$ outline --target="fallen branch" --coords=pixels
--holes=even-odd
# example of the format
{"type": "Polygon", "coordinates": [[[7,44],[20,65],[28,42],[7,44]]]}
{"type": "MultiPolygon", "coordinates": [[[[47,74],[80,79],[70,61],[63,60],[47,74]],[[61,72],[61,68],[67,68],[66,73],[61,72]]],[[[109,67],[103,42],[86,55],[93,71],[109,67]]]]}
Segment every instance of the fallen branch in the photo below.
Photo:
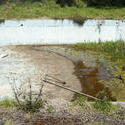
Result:
{"type": "Polygon", "coordinates": [[[91,98],[95,100],[101,100],[93,96],[80,92],[77,91],[73,89],[60,85],[57,84],[49,81],[47,80],[42,80],[45,82],[59,87],[70,91],[73,92],[74,92],[81,95],[91,98]]]}

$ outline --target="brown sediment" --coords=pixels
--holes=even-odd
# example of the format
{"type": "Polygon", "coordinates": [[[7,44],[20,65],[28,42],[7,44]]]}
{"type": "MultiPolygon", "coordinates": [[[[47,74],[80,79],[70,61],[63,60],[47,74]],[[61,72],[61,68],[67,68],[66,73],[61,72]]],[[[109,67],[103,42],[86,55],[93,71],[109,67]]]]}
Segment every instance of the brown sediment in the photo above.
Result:
{"type": "Polygon", "coordinates": [[[82,92],[83,92],[90,95],[95,96],[96,96],[98,92],[103,90],[104,89],[104,85],[100,83],[98,77],[98,72],[99,74],[98,68],[90,68],[85,66],[82,61],[78,60],[80,61],[76,62],[75,67],[76,72],[75,73],[78,77],[79,78],[82,85],[82,92]]]}
{"type": "MultiPolygon", "coordinates": [[[[95,68],[90,67],[86,67],[83,62],[84,61],[80,61],[80,60],[76,62],[75,65],[75,74],[77,75],[80,80],[82,88],[82,92],[96,97],[97,95],[100,91],[104,91],[104,96],[108,97],[108,99],[112,101],[116,101],[116,98],[112,97],[112,93],[110,89],[104,86],[105,85],[100,82],[101,79],[99,79],[99,67],[93,67],[95,68]]],[[[89,98],[88,100],[90,100],[89,98]]]]}

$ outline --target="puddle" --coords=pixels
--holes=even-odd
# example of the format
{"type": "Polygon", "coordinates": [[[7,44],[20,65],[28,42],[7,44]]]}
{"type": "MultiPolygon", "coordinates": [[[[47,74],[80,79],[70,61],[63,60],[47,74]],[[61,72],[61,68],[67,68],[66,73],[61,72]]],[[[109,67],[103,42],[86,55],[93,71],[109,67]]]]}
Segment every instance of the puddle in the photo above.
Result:
{"type": "MultiPolygon", "coordinates": [[[[101,67],[86,67],[83,62],[84,61],[80,61],[80,60],[76,62],[75,65],[75,73],[78,77],[80,80],[82,88],[82,92],[96,97],[100,91],[104,91],[104,95],[107,96],[108,99],[112,101],[116,101],[116,98],[114,97],[112,97],[112,93],[110,89],[109,88],[105,88],[105,85],[100,82],[100,80],[102,80],[100,77],[100,73],[99,68],[101,67]]],[[[103,79],[103,80],[107,80],[105,79],[103,79]]],[[[90,100],[92,99],[87,99],[90,100]]]]}
{"type": "Polygon", "coordinates": [[[85,67],[85,66],[82,61],[78,61],[75,65],[75,67],[76,73],[80,80],[82,85],[83,91],[83,92],[88,94],[91,95],[95,96],[98,92],[103,90],[104,89],[104,85],[100,83],[99,82],[98,74],[99,74],[98,68],[91,68],[85,67]]]}
{"type": "Polygon", "coordinates": [[[3,45],[32,44],[73,44],[78,42],[93,41],[109,41],[114,40],[112,41],[121,40],[125,40],[125,20],[89,20],[73,19],[75,20],[67,19],[59,20],[49,19],[47,19],[42,20],[6,20],[1,22],[0,25],[0,44],[3,45]]]}

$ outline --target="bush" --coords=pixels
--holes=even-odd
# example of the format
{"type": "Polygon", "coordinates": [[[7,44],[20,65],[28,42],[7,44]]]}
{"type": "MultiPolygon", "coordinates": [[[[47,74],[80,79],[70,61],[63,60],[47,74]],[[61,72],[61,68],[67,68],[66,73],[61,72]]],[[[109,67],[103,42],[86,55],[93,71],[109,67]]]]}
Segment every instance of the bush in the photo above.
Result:
{"type": "Polygon", "coordinates": [[[59,3],[61,7],[63,7],[67,5],[70,6],[83,7],[85,6],[85,4],[84,0],[56,0],[56,2],[58,5],[59,3]]]}
{"type": "Polygon", "coordinates": [[[74,0],[56,0],[56,2],[58,5],[59,3],[61,7],[64,7],[65,5],[72,6],[74,2],[74,0]]]}
{"type": "Polygon", "coordinates": [[[86,1],[89,7],[90,6],[121,6],[125,5],[125,0],[86,0],[86,1]]]}
{"type": "MultiPolygon", "coordinates": [[[[26,112],[35,112],[39,110],[43,105],[42,93],[43,89],[43,81],[39,81],[41,82],[37,84],[36,83],[32,84],[31,81],[31,79],[28,79],[27,83],[26,81],[24,82],[21,81],[21,83],[18,87],[16,84],[16,83],[10,83],[15,97],[16,103],[17,108],[24,110],[26,112]]],[[[16,78],[12,78],[12,82],[14,79],[15,81],[16,82],[16,78]]]]}
{"type": "Polygon", "coordinates": [[[20,105],[18,105],[19,107],[19,109],[24,110],[26,112],[34,112],[38,111],[38,109],[42,107],[42,105],[43,101],[41,100],[42,101],[39,100],[38,102],[34,101],[30,102],[32,101],[26,100],[25,103],[24,103],[20,105]]]}

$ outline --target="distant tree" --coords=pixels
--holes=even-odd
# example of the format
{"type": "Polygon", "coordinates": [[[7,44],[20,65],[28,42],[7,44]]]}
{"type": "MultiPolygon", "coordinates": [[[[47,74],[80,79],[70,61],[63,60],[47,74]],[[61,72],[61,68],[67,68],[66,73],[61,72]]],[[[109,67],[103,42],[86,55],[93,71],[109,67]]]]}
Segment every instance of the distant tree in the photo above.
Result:
{"type": "Polygon", "coordinates": [[[90,6],[124,6],[125,4],[125,0],[86,0],[86,1],[89,7],[90,6]]]}
{"type": "Polygon", "coordinates": [[[58,5],[59,3],[61,7],[64,7],[65,5],[72,6],[74,2],[74,0],[56,0],[56,2],[58,5]]]}

